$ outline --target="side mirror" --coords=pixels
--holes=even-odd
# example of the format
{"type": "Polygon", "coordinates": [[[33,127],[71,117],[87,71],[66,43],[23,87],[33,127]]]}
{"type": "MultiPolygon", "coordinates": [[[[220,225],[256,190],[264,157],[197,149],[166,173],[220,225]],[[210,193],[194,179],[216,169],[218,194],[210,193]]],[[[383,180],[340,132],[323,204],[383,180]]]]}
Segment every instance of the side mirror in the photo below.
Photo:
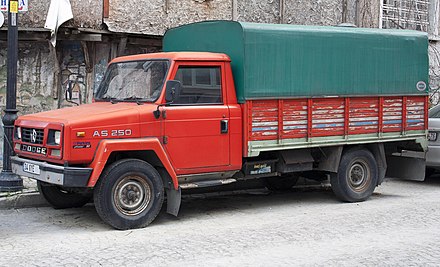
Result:
{"type": "Polygon", "coordinates": [[[167,80],[166,86],[165,99],[166,103],[171,103],[176,99],[179,97],[181,90],[182,86],[180,81],[174,80],[169,80],[168,82],[167,80]]]}

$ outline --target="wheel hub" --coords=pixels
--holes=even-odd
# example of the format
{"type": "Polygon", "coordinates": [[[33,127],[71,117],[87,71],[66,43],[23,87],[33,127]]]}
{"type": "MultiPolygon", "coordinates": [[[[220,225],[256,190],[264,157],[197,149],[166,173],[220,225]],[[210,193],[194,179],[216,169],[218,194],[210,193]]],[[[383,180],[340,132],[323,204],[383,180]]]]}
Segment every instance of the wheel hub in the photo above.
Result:
{"type": "Polygon", "coordinates": [[[142,212],[147,207],[151,200],[151,188],[147,182],[141,177],[137,176],[126,176],[117,184],[114,196],[114,200],[116,208],[122,213],[126,215],[136,215],[142,212]]]}
{"type": "Polygon", "coordinates": [[[356,191],[360,192],[367,186],[368,186],[370,174],[369,168],[367,163],[361,160],[357,160],[359,161],[354,162],[350,168],[349,167],[348,174],[349,184],[351,188],[352,188],[356,191]]]}
{"type": "Polygon", "coordinates": [[[365,178],[365,170],[362,165],[361,165],[357,163],[352,166],[350,172],[350,179],[353,185],[357,186],[361,185],[365,178]]]}

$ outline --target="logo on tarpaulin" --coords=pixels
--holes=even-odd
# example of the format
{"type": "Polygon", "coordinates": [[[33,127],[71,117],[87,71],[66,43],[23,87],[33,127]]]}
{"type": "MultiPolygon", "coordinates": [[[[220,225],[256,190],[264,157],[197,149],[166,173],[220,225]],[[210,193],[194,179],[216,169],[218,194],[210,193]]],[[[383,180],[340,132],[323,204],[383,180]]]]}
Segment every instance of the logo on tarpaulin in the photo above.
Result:
{"type": "Polygon", "coordinates": [[[427,89],[427,85],[426,82],[422,81],[419,81],[416,85],[418,91],[425,91],[427,89]]]}

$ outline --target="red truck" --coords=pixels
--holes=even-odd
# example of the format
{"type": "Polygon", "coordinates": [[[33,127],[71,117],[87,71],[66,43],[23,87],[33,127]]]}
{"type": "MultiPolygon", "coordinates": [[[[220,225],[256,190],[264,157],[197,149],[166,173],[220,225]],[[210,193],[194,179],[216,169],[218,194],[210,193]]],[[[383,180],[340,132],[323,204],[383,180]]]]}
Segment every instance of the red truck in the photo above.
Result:
{"type": "Polygon", "coordinates": [[[164,37],[164,52],[115,58],[109,65],[106,74],[95,95],[94,103],[19,117],[15,123],[14,146],[15,155],[11,159],[13,172],[36,179],[42,195],[56,208],[80,207],[93,199],[98,214],[105,222],[118,229],[143,227],[151,223],[159,213],[166,196],[167,212],[177,216],[180,205],[182,189],[215,186],[252,179],[265,179],[269,188],[291,187],[299,175],[314,179],[329,177],[334,194],[344,202],[365,201],[386,176],[423,179],[425,166],[423,156],[426,146],[428,97],[427,90],[428,75],[427,36],[420,32],[348,28],[259,24],[224,21],[212,21],[192,24],[169,30],[164,37]]]}

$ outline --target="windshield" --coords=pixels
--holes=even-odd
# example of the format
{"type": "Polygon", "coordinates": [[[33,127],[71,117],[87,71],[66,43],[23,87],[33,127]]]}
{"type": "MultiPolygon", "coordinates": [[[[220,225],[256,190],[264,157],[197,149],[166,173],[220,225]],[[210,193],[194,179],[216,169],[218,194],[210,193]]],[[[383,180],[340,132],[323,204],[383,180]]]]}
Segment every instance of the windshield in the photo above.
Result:
{"type": "Polygon", "coordinates": [[[144,61],[137,61],[114,63],[109,66],[104,79],[101,83],[95,95],[95,100],[100,101],[144,101],[151,102],[156,101],[159,96],[163,87],[167,72],[169,63],[165,60],[158,60],[152,61],[146,60],[144,61]]]}

